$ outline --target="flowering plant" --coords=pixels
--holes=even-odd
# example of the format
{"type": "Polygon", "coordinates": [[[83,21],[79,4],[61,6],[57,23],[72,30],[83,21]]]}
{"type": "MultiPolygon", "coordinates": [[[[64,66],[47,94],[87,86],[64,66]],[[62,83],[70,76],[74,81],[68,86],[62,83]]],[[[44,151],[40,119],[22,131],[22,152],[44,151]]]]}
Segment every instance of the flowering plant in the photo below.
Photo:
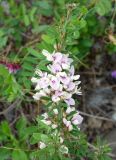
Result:
{"type": "MultiPolygon", "coordinates": [[[[74,133],[79,132],[80,126],[83,120],[82,116],[81,116],[77,110],[73,107],[71,106],[75,105],[75,101],[72,96],[75,94],[81,95],[81,89],[78,85],[82,82],[79,80],[80,76],[81,75],[75,75],[74,73],[74,69],[73,60],[71,57],[70,59],[68,54],[63,54],[59,52],[55,52],[55,50],[52,54],[47,51],[48,50],[43,50],[42,53],[45,57],[48,62],[47,66],[48,72],[42,71],[37,68],[35,72],[35,76],[30,80],[35,84],[35,89],[36,93],[33,96],[34,99],[38,101],[45,97],[49,97],[50,102],[51,100],[51,105],[48,109],[47,114],[46,112],[41,115],[41,122],[50,127],[51,133],[53,135],[57,137],[58,135],[59,143],[61,144],[59,148],[61,149],[59,150],[68,156],[69,156],[70,152],[68,146],[65,141],[66,139],[65,134],[70,135],[70,134],[74,136],[74,133]]],[[[43,149],[47,147],[52,143],[50,142],[46,144],[44,139],[43,143],[42,141],[39,142],[40,146],[39,144],[40,149],[43,149]]],[[[75,137],[77,136],[76,134],[75,137]]]]}

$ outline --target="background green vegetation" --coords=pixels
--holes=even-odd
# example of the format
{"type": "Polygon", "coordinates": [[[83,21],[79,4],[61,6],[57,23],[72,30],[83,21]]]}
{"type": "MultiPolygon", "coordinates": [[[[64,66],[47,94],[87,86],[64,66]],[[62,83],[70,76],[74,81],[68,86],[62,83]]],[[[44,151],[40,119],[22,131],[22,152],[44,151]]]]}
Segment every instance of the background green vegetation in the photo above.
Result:
{"type": "MultiPolygon", "coordinates": [[[[7,68],[0,64],[0,101],[9,103],[13,102],[17,99],[21,100],[21,103],[26,103],[33,102],[32,95],[32,85],[30,80],[33,75],[36,65],[38,65],[40,69],[46,70],[47,61],[45,61],[41,53],[41,49],[46,49],[50,52],[54,50],[54,45],[56,45],[55,48],[60,51],[65,53],[69,53],[72,58],[73,56],[75,67],[78,69],[80,66],[89,67],[89,63],[87,62],[87,58],[91,53],[92,48],[95,42],[100,38],[104,39],[104,49],[108,54],[112,54],[116,52],[116,40],[114,34],[115,30],[115,25],[114,23],[116,11],[116,1],[108,0],[39,0],[28,0],[30,1],[22,0],[10,0],[8,1],[0,0],[0,60],[13,63],[18,63],[21,65],[21,69],[15,74],[10,74],[7,68]]],[[[29,149],[30,147],[27,148],[28,140],[33,132],[37,132],[38,128],[27,122],[25,118],[23,118],[18,121],[16,125],[17,133],[13,134],[14,133],[11,129],[6,121],[2,121],[0,127],[0,144],[4,144],[9,149],[1,148],[0,151],[0,160],[6,160],[12,157],[13,160],[23,160],[34,159],[33,156],[38,155],[38,151],[33,151],[30,155],[29,149]],[[12,148],[21,148],[21,150],[12,150],[12,148]]],[[[87,145],[84,138],[82,138],[82,142],[80,142],[80,146],[85,143],[85,148],[82,149],[82,153],[76,153],[81,157],[87,155],[97,160],[109,160],[105,153],[109,151],[109,147],[102,148],[103,150],[99,149],[97,153],[98,159],[86,151],[87,145]]],[[[41,137],[34,137],[38,141],[41,137]]],[[[52,152],[53,148],[50,149],[52,150],[47,152],[52,152]]],[[[19,103],[16,107],[20,107],[19,103]]],[[[41,152],[41,156],[44,154],[41,152]]],[[[41,160],[43,157],[39,157],[41,160]]]]}

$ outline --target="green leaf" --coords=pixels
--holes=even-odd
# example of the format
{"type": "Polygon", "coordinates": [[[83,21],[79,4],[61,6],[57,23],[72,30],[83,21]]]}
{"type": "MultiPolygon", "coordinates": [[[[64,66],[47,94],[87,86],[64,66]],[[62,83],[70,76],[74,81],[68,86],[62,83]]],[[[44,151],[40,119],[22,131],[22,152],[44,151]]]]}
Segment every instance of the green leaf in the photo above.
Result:
{"type": "Polygon", "coordinates": [[[25,117],[21,117],[16,124],[16,128],[20,131],[24,129],[26,127],[27,123],[27,121],[25,117]]]}
{"type": "Polygon", "coordinates": [[[1,124],[1,128],[3,133],[8,136],[12,135],[11,134],[11,131],[9,125],[7,121],[3,121],[1,124]]]}
{"type": "Polygon", "coordinates": [[[49,25],[39,25],[41,26],[37,26],[33,29],[31,30],[35,33],[40,33],[46,31],[48,29],[49,25]]]}
{"type": "Polygon", "coordinates": [[[2,65],[0,65],[0,75],[1,75],[6,78],[9,74],[8,69],[7,69],[2,65]]]}
{"type": "Polygon", "coordinates": [[[21,150],[17,151],[19,150],[16,150],[12,152],[12,160],[28,160],[27,156],[25,152],[21,150]]]}
{"type": "Polygon", "coordinates": [[[47,9],[47,10],[51,8],[51,7],[47,1],[42,1],[38,2],[38,4],[41,8],[46,9],[47,9]]]}
{"type": "Polygon", "coordinates": [[[5,160],[9,159],[10,155],[11,151],[10,153],[10,150],[0,148],[0,160],[5,160]]]}
{"type": "Polygon", "coordinates": [[[8,38],[7,36],[3,37],[0,37],[0,48],[4,47],[6,45],[8,38]]]}
{"type": "Polygon", "coordinates": [[[39,142],[40,141],[44,142],[45,143],[51,142],[49,141],[51,140],[46,134],[38,133],[34,133],[31,139],[31,144],[35,144],[39,142]]]}
{"type": "Polygon", "coordinates": [[[50,44],[54,44],[55,43],[55,39],[54,38],[44,34],[43,33],[42,38],[46,43],[50,44]]]}
{"type": "Polygon", "coordinates": [[[26,62],[22,65],[23,68],[30,71],[34,70],[34,67],[30,64],[26,62]]]}
{"type": "Polygon", "coordinates": [[[110,12],[112,7],[111,0],[99,0],[96,4],[95,8],[97,13],[102,16],[110,12]]]}
{"type": "Polygon", "coordinates": [[[39,52],[32,48],[27,48],[28,52],[35,57],[37,57],[39,59],[44,59],[46,57],[44,55],[39,53],[39,52]]]}
{"type": "Polygon", "coordinates": [[[34,15],[36,12],[37,8],[35,7],[34,6],[30,12],[30,18],[31,22],[34,22],[35,18],[34,15]]]}
{"type": "Polygon", "coordinates": [[[20,76],[27,77],[32,77],[33,73],[32,73],[28,71],[22,71],[21,73],[20,71],[20,76]]]}
{"type": "Polygon", "coordinates": [[[29,26],[30,23],[28,15],[25,14],[23,18],[24,18],[24,22],[26,26],[29,26]]]}

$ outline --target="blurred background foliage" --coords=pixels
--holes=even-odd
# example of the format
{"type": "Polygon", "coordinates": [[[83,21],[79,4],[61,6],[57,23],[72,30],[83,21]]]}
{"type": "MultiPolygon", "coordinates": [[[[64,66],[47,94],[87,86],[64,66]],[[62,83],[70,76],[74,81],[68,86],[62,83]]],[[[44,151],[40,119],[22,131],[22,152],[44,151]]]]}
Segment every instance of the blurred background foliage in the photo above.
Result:
{"type": "MultiPolygon", "coordinates": [[[[74,59],[74,64],[77,69],[81,66],[88,68],[90,67],[88,60],[88,56],[94,54],[93,47],[97,40],[104,44],[100,52],[105,51],[110,55],[116,53],[115,21],[116,9],[116,0],[39,0],[7,0],[0,0],[0,101],[4,103],[9,103],[13,102],[17,99],[19,99],[24,103],[33,101],[32,97],[32,93],[33,89],[30,81],[35,69],[36,65],[37,65],[44,70],[46,70],[47,61],[45,61],[41,53],[41,49],[46,49],[51,52],[55,49],[62,52],[67,53],[74,59]],[[15,73],[9,73],[8,67],[2,64],[7,64],[11,64],[16,63],[20,65],[20,69],[15,73]]],[[[6,144],[9,149],[10,150],[0,149],[0,160],[5,160],[12,156],[12,160],[26,160],[30,157],[33,157],[33,154],[39,154],[34,152],[30,155],[22,150],[15,150],[11,152],[12,147],[21,148],[25,149],[27,144],[26,139],[27,141],[32,133],[37,131],[37,127],[33,126],[30,126],[30,123],[26,121],[25,116],[16,123],[17,134],[12,134],[11,126],[4,120],[0,125],[0,143],[6,144]]],[[[110,149],[106,146],[105,148],[100,149],[98,154],[101,160],[109,160],[105,153],[110,149]]],[[[89,154],[85,152],[87,145],[80,154],[89,154]]],[[[81,143],[85,143],[84,138],[83,141],[78,145],[82,145],[81,143]]],[[[20,107],[20,103],[17,103],[17,107],[20,107]]],[[[99,46],[95,48],[99,51],[99,46]]],[[[94,155],[88,155],[91,157],[94,155]]]]}

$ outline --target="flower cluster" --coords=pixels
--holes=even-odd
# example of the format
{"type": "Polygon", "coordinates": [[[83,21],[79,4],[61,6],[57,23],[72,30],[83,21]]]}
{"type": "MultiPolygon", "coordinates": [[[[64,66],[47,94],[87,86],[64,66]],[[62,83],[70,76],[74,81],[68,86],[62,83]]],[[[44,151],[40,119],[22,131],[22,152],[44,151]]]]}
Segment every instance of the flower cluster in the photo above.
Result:
{"type": "Polygon", "coordinates": [[[44,72],[38,69],[37,68],[35,72],[36,76],[31,79],[34,84],[35,82],[35,90],[38,91],[34,94],[33,98],[37,100],[40,100],[40,98],[48,96],[51,97],[52,101],[56,103],[60,101],[63,101],[67,103],[69,105],[67,106],[74,105],[75,105],[75,102],[73,98],[72,99],[72,95],[76,93],[76,94],[81,95],[81,92],[79,87],[78,87],[81,82],[79,81],[80,75],[74,75],[74,67],[72,64],[73,61],[70,57],[69,59],[69,55],[63,54],[59,52],[53,52],[52,54],[45,50],[42,51],[43,54],[49,62],[49,63],[47,66],[49,72],[44,72]]]}
{"type": "MultiPolygon", "coordinates": [[[[83,117],[78,113],[80,112],[76,111],[74,107],[67,107],[67,108],[64,112],[63,110],[62,117],[62,123],[64,124],[68,131],[71,131],[76,127],[79,129],[80,129],[80,124],[82,123],[83,119],[83,117]],[[75,127],[73,127],[74,125],[75,127]]],[[[56,120],[55,122],[54,117],[53,120],[52,120],[47,113],[42,114],[42,119],[41,121],[45,124],[49,126],[51,126],[52,129],[56,129],[58,126],[57,116],[59,113],[57,108],[54,109],[53,110],[53,115],[54,113],[53,117],[54,116],[55,114],[56,120]]]]}
{"type": "MultiPolygon", "coordinates": [[[[52,137],[56,136],[58,141],[59,147],[59,151],[63,154],[68,154],[69,149],[68,148],[65,144],[65,132],[69,131],[69,132],[76,129],[80,129],[80,124],[82,123],[83,119],[79,113],[74,107],[70,106],[75,105],[75,101],[72,97],[73,94],[76,94],[81,95],[81,92],[79,87],[78,87],[80,83],[79,78],[81,77],[78,75],[74,75],[74,71],[73,60],[67,55],[63,54],[59,52],[53,52],[51,55],[48,51],[44,50],[43,49],[43,54],[46,58],[48,62],[49,62],[47,66],[48,72],[43,71],[36,68],[35,75],[36,76],[31,79],[34,84],[35,84],[35,88],[36,92],[33,97],[35,100],[39,100],[43,97],[51,97],[52,102],[53,100],[53,105],[49,107],[50,111],[47,113],[43,113],[40,118],[43,123],[51,128],[52,133],[51,134],[52,137]],[[62,107],[62,111],[57,108],[55,108],[55,103],[58,103],[59,101],[63,101],[67,104],[67,108],[62,107]],[[61,118],[59,122],[59,114],[61,118]]],[[[40,149],[44,149],[44,148],[48,147],[51,142],[47,144],[41,141],[40,140],[39,147],[40,149]]]]}
{"type": "MultiPolygon", "coordinates": [[[[67,107],[67,109],[64,109],[62,113],[61,125],[63,126],[63,130],[62,128],[58,129],[59,124],[58,115],[60,114],[57,108],[55,108],[49,113],[53,116],[49,116],[46,112],[42,114],[42,116],[41,123],[42,121],[45,125],[50,126],[50,129],[51,127],[53,133],[52,134],[53,138],[56,135],[59,139],[59,143],[61,144],[60,149],[60,151],[64,154],[68,154],[68,148],[64,143],[65,136],[65,132],[63,131],[69,131],[69,132],[76,128],[80,129],[80,124],[82,123],[83,119],[83,118],[79,113],[74,107],[69,107],[71,106],[67,107]]],[[[40,149],[42,149],[46,147],[47,147],[48,143],[47,146],[45,143],[41,142],[40,143],[40,149]]]]}
{"type": "Polygon", "coordinates": [[[83,119],[83,117],[78,113],[80,112],[76,111],[74,107],[70,108],[72,107],[68,107],[66,110],[66,112],[63,116],[63,122],[66,127],[69,131],[72,131],[74,129],[73,126],[78,127],[76,128],[80,129],[80,124],[82,123],[83,119]]]}
{"type": "MultiPolygon", "coordinates": [[[[46,113],[42,114],[42,120],[41,121],[45,124],[49,126],[51,126],[52,129],[56,129],[58,127],[57,123],[52,121],[48,115],[49,114],[46,113]]],[[[56,109],[53,110],[53,111],[56,116],[58,114],[58,110],[56,109]]]]}

